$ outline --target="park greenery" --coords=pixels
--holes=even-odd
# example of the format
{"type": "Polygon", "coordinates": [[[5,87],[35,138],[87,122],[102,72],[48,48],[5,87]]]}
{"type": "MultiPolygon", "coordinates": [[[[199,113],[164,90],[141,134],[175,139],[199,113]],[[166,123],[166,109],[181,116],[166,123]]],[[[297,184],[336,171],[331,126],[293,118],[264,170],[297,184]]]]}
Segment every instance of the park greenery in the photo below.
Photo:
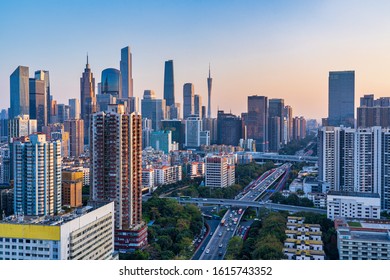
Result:
{"type": "Polygon", "coordinates": [[[313,134],[309,134],[303,139],[290,141],[287,145],[283,146],[279,151],[279,154],[284,155],[293,155],[300,150],[304,150],[304,152],[307,152],[310,148],[313,152],[312,156],[314,156],[317,154],[316,149],[316,136],[313,134]],[[313,145],[309,148],[307,148],[307,145],[312,141],[314,141],[313,145]]]}
{"type": "Polygon", "coordinates": [[[177,201],[170,199],[165,199],[154,196],[143,204],[143,217],[146,222],[154,221],[152,225],[151,222],[148,227],[148,245],[143,251],[139,251],[129,254],[121,254],[119,259],[146,259],[159,260],[182,259],[190,259],[194,252],[194,247],[192,244],[194,237],[199,234],[203,226],[201,212],[195,205],[180,205],[177,201]]]}
{"type": "Polygon", "coordinates": [[[297,206],[308,207],[314,207],[314,205],[312,201],[305,197],[302,198],[300,197],[296,194],[295,193],[291,194],[287,197],[284,196],[280,193],[276,193],[270,198],[273,203],[275,203],[284,204],[297,206]]]}
{"type": "Polygon", "coordinates": [[[262,218],[258,221],[253,222],[249,231],[247,239],[243,242],[241,238],[233,238],[229,241],[226,255],[224,259],[233,260],[276,260],[284,258],[283,249],[283,244],[286,237],[285,232],[286,227],[287,215],[285,212],[270,212],[267,210],[263,209],[261,216],[262,218]]]}

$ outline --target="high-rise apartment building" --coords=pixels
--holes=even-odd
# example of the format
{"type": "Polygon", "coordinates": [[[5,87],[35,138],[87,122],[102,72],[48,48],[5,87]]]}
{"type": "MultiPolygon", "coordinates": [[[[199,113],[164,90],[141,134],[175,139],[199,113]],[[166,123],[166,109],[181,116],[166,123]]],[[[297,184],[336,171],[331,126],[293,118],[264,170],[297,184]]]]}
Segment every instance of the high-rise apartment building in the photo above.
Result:
{"type": "Polygon", "coordinates": [[[268,151],[268,98],[265,96],[248,96],[248,111],[249,112],[242,114],[244,125],[246,126],[247,136],[248,139],[254,139],[256,142],[256,150],[260,152],[264,152],[268,151]]]}
{"type": "Polygon", "coordinates": [[[81,119],[72,119],[64,122],[64,127],[65,131],[69,133],[69,156],[72,157],[79,157],[84,151],[84,121],[81,119]]]}
{"type": "Polygon", "coordinates": [[[121,75],[121,88],[122,86],[121,94],[120,98],[122,98],[126,99],[132,97],[133,97],[133,88],[132,67],[132,54],[129,46],[128,46],[121,49],[120,71],[121,75]]]}
{"type": "Polygon", "coordinates": [[[205,186],[212,187],[219,187],[223,188],[234,184],[235,172],[233,159],[226,155],[218,156],[215,155],[211,156],[207,156],[205,159],[205,186]]]}
{"type": "Polygon", "coordinates": [[[202,130],[202,121],[198,116],[194,115],[190,116],[189,115],[185,121],[185,132],[186,130],[185,137],[185,146],[191,148],[195,148],[200,146],[201,145],[200,138],[200,133],[202,130]]]}
{"type": "Polygon", "coordinates": [[[288,143],[292,140],[293,136],[293,116],[292,107],[288,105],[286,105],[283,110],[284,132],[283,130],[283,144],[287,144],[288,143]]]}
{"type": "Polygon", "coordinates": [[[10,108],[9,115],[10,119],[11,119],[20,115],[29,115],[29,68],[25,66],[18,66],[14,72],[10,76],[10,108]]]}
{"type": "Polygon", "coordinates": [[[123,105],[110,105],[106,112],[100,112],[93,114],[92,118],[91,149],[91,203],[101,203],[107,201],[114,201],[115,207],[115,246],[117,250],[127,251],[143,247],[146,243],[147,230],[142,220],[142,134],[141,117],[138,113],[126,114],[123,105]]]}
{"type": "Polygon", "coordinates": [[[14,177],[14,190],[15,194],[14,207],[14,213],[34,216],[51,215],[58,214],[61,210],[61,141],[46,141],[46,134],[33,134],[28,137],[14,141],[13,145],[14,177]]]}
{"type": "Polygon", "coordinates": [[[355,109],[354,105],[355,97],[355,71],[329,71],[328,87],[329,93],[328,114],[328,125],[333,126],[338,126],[342,125],[346,127],[354,127],[354,113],[355,109]]]}
{"type": "Polygon", "coordinates": [[[19,115],[21,116],[16,116],[16,117],[9,120],[9,126],[8,124],[9,132],[8,131],[9,138],[9,142],[10,142],[14,141],[11,139],[30,135],[36,132],[37,132],[37,121],[29,118],[29,115],[19,115]]]}
{"type": "Polygon", "coordinates": [[[166,104],[164,99],[157,99],[156,96],[155,92],[152,90],[146,90],[145,89],[143,98],[141,101],[141,110],[143,118],[147,118],[151,120],[152,122],[152,128],[156,131],[161,130],[161,121],[165,119],[166,119],[166,104]]]}
{"type": "Polygon", "coordinates": [[[326,182],[330,185],[329,189],[337,191],[365,193],[375,193],[380,194],[382,211],[390,208],[390,167],[389,163],[390,159],[390,130],[379,127],[363,128],[355,129],[335,127],[324,127],[319,130],[318,136],[319,180],[326,182]]]}
{"type": "Polygon", "coordinates": [[[90,120],[91,115],[96,112],[96,105],[95,84],[95,80],[88,61],[88,56],[87,58],[87,63],[81,78],[80,79],[80,93],[81,113],[81,117],[84,121],[84,144],[89,145],[90,120]]]}
{"type": "Polygon", "coordinates": [[[185,119],[194,114],[195,111],[194,106],[195,101],[194,100],[194,85],[191,83],[185,83],[183,87],[183,119],[185,119]]]}

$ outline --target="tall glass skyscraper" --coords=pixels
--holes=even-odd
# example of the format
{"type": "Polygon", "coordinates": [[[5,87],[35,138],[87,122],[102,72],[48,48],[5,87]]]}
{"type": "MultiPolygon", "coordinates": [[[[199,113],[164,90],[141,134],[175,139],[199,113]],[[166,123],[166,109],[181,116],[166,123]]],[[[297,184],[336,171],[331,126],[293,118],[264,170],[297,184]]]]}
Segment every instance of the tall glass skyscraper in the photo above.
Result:
{"type": "Polygon", "coordinates": [[[194,85],[191,83],[185,83],[183,87],[183,101],[184,105],[183,112],[183,119],[185,119],[191,115],[193,115],[195,110],[194,109],[194,85]]]}
{"type": "Polygon", "coordinates": [[[121,98],[121,82],[122,84],[121,77],[121,73],[119,70],[112,68],[107,68],[102,71],[101,78],[101,93],[104,94],[110,94],[117,98],[121,98]]]}
{"type": "Polygon", "coordinates": [[[29,115],[29,68],[25,66],[18,66],[15,71],[11,74],[10,79],[10,114],[9,118],[11,119],[19,115],[29,115]]]}
{"type": "Polygon", "coordinates": [[[165,61],[164,80],[164,91],[163,95],[167,106],[170,106],[175,104],[174,87],[174,75],[173,64],[173,60],[167,60],[169,61],[165,61]]]}
{"type": "Polygon", "coordinates": [[[44,81],[45,88],[46,106],[47,106],[46,111],[46,117],[47,123],[50,123],[51,121],[51,108],[50,89],[50,84],[49,71],[43,70],[38,70],[36,71],[35,72],[35,79],[44,81]]]}
{"type": "Polygon", "coordinates": [[[343,125],[347,127],[354,127],[354,107],[355,85],[355,71],[334,71],[329,73],[329,86],[328,121],[329,126],[338,126],[343,125]]]}
{"type": "Polygon", "coordinates": [[[132,67],[132,56],[129,45],[128,46],[121,49],[120,71],[121,75],[121,87],[122,85],[121,96],[118,97],[120,98],[124,98],[133,97],[133,88],[132,67]]]}
{"type": "Polygon", "coordinates": [[[47,125],[47,104],[45,84],[44,80],[40,80],[31,78],[29,80],[29,101],[30,119],[37,119],[37,128],[39,132],[42,132],[42,127],[47,125]]]}

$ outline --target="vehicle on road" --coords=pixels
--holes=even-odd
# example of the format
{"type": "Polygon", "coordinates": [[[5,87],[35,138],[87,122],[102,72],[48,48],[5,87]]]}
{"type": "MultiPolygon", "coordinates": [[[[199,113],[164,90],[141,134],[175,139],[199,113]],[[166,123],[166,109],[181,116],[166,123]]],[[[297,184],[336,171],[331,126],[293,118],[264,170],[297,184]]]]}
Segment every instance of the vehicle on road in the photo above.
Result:
{"type": "Polygon", "coordinates": [[[219,248],[222,248],[223,246],[222,242],[219,246],[219,248]]]}
{"type": "Polygon", "coordinates": [[[219,232],[218,236],[221,237],[222,236],[222,232],[219,232]]]}
{"type": "Polygon", "coordinates": [[[205,252],[207,254],[209,254],[210,250],[208,247],[205,252]]]}

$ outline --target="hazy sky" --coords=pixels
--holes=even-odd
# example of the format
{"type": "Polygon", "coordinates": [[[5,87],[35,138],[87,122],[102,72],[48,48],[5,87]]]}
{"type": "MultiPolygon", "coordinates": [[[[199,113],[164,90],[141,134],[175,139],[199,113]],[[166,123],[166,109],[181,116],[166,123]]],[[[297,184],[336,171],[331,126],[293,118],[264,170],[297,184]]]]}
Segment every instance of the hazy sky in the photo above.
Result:
{"type": "Polygon", "coordinates": [[[207,84],[208,66],[210,61],[213,80],[212,112],[215,117],[217,108],[237,114],[247,110],[247,95],[264,95],[270,98],[284,98],[286,104],[293,106],[293,115],[302,115],[308,118],[327,117],[328,72],[334,70],[355,70],[356,105],[364,93],[374,93],[377,97],[390,95],[390,1],[312,1],[244,1],[209,0],[183,1],[115,1],[77,0],[57,1],[13,1],[0,0],[0,108],[9,107],[9,76],[18,65],[30,66],[30,77],[36,69],[50,70],[52,95],[60,103],[66,103],[69,98],[80,97],[80,78],[86,63],[86,52],[97,84],[104,68],[114,67],[119,69],[120,49],[130,44],[133,56],[134,95],[141,97],[145,89],[154,89],[158,97],[162,98],[164,61],[174,59],[176,101],[182,102],[182,88],[184,83],[193,82],[196,93],[203,96],[203,104],[207,104],[207,84]]]}

